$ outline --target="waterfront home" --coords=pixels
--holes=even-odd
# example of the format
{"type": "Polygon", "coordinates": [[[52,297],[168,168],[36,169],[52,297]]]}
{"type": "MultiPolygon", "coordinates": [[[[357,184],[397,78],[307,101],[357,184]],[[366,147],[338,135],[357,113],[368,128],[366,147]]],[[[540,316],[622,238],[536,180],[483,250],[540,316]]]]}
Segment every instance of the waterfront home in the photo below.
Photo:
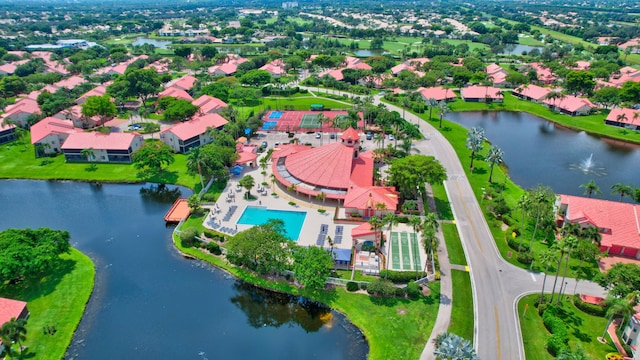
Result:
{"type": "Polygon", "coordinates": [[[202,95],[197,99],[192,101],[192,104],[199,107],[198,113],[202,115],[210,113],[219,113],[221,109],[222,109],[228,106],[225,102],[217,98],[207,95],[202,95]]]}
{"type": "Polygon", "coordinates": [[[83,131],[75,127],[71,120],[64,120],[52,117],[46,117],[37,123],[31,126],[30,130],[31,134],[31,141],[36,149],[36,157],[56,153],[60,151],[62,145],[70,134],[81,132],[83,131]]]}
{"type": "Polygon", "coordinates": [[[543,102],[546,106],[550,108],[565,114],[573,116],[582,115],[587,115],[593,110],[597,108],[591,101],[586,98],[580,98],[575,96],[569,95],[565,95],[557,98],[546,98],[543,102]]]}
{"type": "Polygon", "coordinates": [[[61,147],[63,153],[67,162],[84,162],[88,161],[95,162],[126,163],[132,162],[132,154],[140,148],[144,144],[144,140],[142,136],[136,133],[116,133],[104,134],[97,132],[80,132],[70,134],[61,147]],[[86,149],[90,149],[90,154],[86,156],[81,153],[86,149]]]}
{"type": "Polygon", "coordinates": [[[27,120],[30,115],[37,114],[41,113],[39,106],[36,101],[36,100],[28,97],[19,99],[13,104],[6,106],[5,113],[1,115],[0,123],[6,121],[4,120],[9,120],[20,126],[25,127],[27,124],[27,120]]]}
{"type": "Polygon", "coordinates": [[[10,123],[0,123],[0,144],[4,144],[15,140],[16,138],[15,129],[15,125],[14,125],[10,123]]]}
{"type": "Polygon", "coordinates": [[[420,93],[424,101],[426,101],[431,98],[435,99],[437,101],[454,101],[457,97],[453,90],[440,86],[437,87],[432,87],[426,88],[422,87],[417,89],[416,92],[420,93]]]}
{"type": "Polygon", "coordinates": [[[616,108],[611,110],[611,111],[605,120],[606,125],[622,127],[629,129],[636,130],[640,130],[640,110],[637,110],[625,108],[616,108]]]}
{"type": "Polygon", "coordinates": [[[505,87],[510,84],[506,81],[506,78],[509,73],[500,66],[494,63],[491,64],[485,67],[485,71],[488,76],[492,79],[493,86],[498,87],[505,87]]]}
{"type": "Polygon", "coordinates": [[[462,88],[460,91],[462,99],[467,102],[503,102],[503,96],[500,89],[495,87],[474,85],[468,87],[462,88]]]}
{"type": "Polygon", "coordinates": [[[195,115],[191,120],[180,123],[162,131],[160,134],[160,139],[177,153],[186,153],[192,148],[200,146],[212,142],[210,134],[211,129],[220,129],[229,122],[217,113],[209,113],[201,115],[195,115]]]}
{"type": "Polygon", "coordinates": [[[601,235],[600,250],[611,255],[616,255],[640,259],[640,232],[638,228],[640,221],[640,205],[599,199],[567,195],[558,195],[556,203],[559,212],[558,219],[558,225],[563,226],[565,222],[579,224],[581,228],[595,227],[601,235]]]}
{"type": "Polygon", "coordinates": [[[513,90],[512,93],[515,96],[521,99],[538,103],[542,103],[546,98],[552,91],[550,88],[546,88],[531,84],[527,85],[524,85],[513,90]]]}

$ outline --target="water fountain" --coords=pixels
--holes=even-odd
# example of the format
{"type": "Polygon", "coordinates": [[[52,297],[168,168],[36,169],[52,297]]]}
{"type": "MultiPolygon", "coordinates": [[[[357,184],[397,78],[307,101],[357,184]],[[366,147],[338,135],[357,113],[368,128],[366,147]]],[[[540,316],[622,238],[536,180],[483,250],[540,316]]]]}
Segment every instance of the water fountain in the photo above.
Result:
{"type": "Polygon", "coordinates": [[[569,168],[573,170],[577,170],[582,171],[585,175],[590,174],[598,176],[602,176],[607,175],[604,167],[596,167],[596,163],[593,159],[593,153],[591,153],[588,158],[584,159],[580,163],[576,164],[569,164],[569,168]]]}

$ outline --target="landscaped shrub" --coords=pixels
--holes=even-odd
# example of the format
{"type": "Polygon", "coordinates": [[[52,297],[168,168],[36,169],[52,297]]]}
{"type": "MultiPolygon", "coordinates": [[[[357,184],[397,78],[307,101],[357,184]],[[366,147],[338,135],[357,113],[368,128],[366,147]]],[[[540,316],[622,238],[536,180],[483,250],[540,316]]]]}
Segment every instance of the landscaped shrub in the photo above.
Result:
{"type": "Polygon", "coordinates": [[[368,284],[367,291],[369,294],[384,297],[391,297],[396,295],[396,286],[391,282],[387,280],[381,278],[375,280],[368,284]]]}
{"type": "Polygon", "coordinates": [[[564,350],[568,348],[568,345],[561,339],[555,335],[553,335],[547,339],[547,349],[549,353],[553,356],[557,356],[559,354],[564,350]]]}
{"type": "Polygon", "coordinates": [[[411,283],[408,283],[405,289],[408,296],[412,299],[416,299],[420,296],[421,292],[422,292],[421,287],[418,283],[414,282],[409,282],[411,283]]]}
{"type": "Polygon", "coordinates": [[[365,290],[366,292],[367,288],[368,283],[360,283],[360,288],[361,290],[365,290]]]}
{"type": "Polygon", "coordinates": [[[363,251],[367,251],[371,252],[375,251],[376,248],[374,244],[370,244],[367,243],[363,244],[362,243],[361,250],[363,251]]]}
{"type": "Polygon", "coordinates": [[[510,248],[517,251],[528,252],[529,250],[529,246],[527,242],[523,241],[520,249],[520,239],[518,238],[513,239],[511,233],[508,233],[504,236],[507,238],[507,242],[510,248]]]}
{"type": "Polygon", "coordinates": [[[358,283],[351,281],[349,281],[346,285],[346,287],[347,291],[352,292],[357,291],[359,288],[358,283]]]}
{"type": "Polygon", "coordinates": [[[422,277],[422,273],[418,272],[404,271],[382,270],[380,273],[380,277],[389,280],[394,283],[407,283],[413,281],[418,278],[422,277]]]}
{"type": "Polygon", "coordinates": [[[517,257],[517,261],[523,264],[530,264],[532,263],[534,259],[534,255],[533,252],[527,251],[528,252],[524,252],[518,253],[517,257]]]}
{"type": "Polygon", "coordinates": [[[195,238],[198,234],[198,230],[194,227],[190,227],[190,228],[183,229],[180,233],[180,239],[183,245],[186,246],[192,246],[195,244],[196,240],[195,238]]]}
{"type": "Polygon", "coordinates": [[[405,224],[409,222],[409,217],[405,217],[401,216],[397,218],[398,222],[401,223],[405,224]]]}
{"type": "Polygon", "coordinates": [[[215,194],[209,193],[205,193],[201,198],[203,202],[214,202],[216,201],[215,196],[215,194]]]}
{"type": "Polygon", "coordinates": [[[598,305],[588,303],[581,301],[579,293],[573,296],[574,301],[574,305],[580,310],[588,314],[601,317],[604,317],[606,313],[606,307],[598,305]]]}
{"type": "Polygon", "coordinates": [[[400,288],[396,287],[395,290],[395,296],[398,297],[404,297],[406,293],[404,288],[400,288]]]}
{"type": "Polygon", "coordinates": [[[206,249],[211,253],[215,255],[220,255],[222,252],[219,245],[213,242],[210,242],[206,244],[206,249]]]}

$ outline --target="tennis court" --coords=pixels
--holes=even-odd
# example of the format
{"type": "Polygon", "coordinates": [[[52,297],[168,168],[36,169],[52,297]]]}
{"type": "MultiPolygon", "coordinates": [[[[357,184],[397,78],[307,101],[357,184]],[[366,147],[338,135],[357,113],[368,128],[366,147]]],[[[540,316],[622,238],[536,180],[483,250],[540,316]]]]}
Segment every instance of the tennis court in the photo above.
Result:
{"type": "MultiPolygon", "coordinates": [[[[273,110],[264,115],[262,130],[267,131],[303,132],[320,130],[326,132],[338,132],[342,130],[338,127],[334,128],[332,123],[334,123],[333,119],[338,118],[335,125],[339,126],[349,119],[347,111],[332,110],[328,111],[277,111],[273,110]],[[332,120],[322,124],[318,121],[319,115],[323,113],[324,117],[332,120]]],[[[360,120],[357,125],[361,129],[364,125],[363,114],[359,112],[360,120]]]]}
{"type": "Polygon", "coordinates": [[[273,121],[266,121],[263,123],[262,130],[265,131],[271,131],[275,129],[277,125],[277,122],[273,121]]]}
{"type": "Polygon", "coordinates": [[[420,256],[419,242],[416,234],[414,233],[400,232],[402,233],[392,232],[391,235],[391,265],[389,269],[399,271],[422,271],[420,256]]]}
{"type": "Polygon", "coordinates": [[[302,117],[300,124],[300,128],[310,129],[316,129],[321,127],[321,123],[319,121],[320,116],[316,114],[304,114],[302,117]]]}
{"type": "Polygon", "coordinates": [[[273,111],[269,114],[268,118],[271,119],[280,119],[283,113],[284,112],[278,111],[273,111]]]}

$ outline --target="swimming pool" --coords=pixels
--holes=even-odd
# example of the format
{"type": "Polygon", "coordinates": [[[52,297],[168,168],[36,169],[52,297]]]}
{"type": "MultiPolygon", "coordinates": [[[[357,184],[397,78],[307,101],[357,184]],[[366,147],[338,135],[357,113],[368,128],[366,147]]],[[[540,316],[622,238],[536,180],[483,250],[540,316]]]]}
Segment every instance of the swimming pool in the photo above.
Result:
{"type": "Polygon", "coordinates": [[[297,241],[306,216],[306,212],[266,209],[268,208],[257,206],[247,206],[238,221],[238,224],[245,225],[258,225],[265,224],[270,219],[278,219],[283,221],[286,233],[286,237],[293,241],[297,241]]]}

